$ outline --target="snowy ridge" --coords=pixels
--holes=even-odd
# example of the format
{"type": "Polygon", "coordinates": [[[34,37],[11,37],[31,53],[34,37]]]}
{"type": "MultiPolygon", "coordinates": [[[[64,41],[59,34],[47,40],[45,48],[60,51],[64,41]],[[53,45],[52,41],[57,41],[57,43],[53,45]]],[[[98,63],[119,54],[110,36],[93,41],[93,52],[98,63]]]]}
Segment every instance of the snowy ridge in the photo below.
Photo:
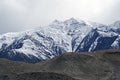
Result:
{"type": "Polygon", "coordinates": [[[42,60],[50,59],[56,56],[58,56],[66,52],[79,52],[100,50],[109,49],[119,49],[120,47],[120,28],[119,21],[118,21],[113,24],[108,26],[101,24],[93,22],[86,22],[81,20],[77,20],[77,19],[72,18],[65,21],[60,21],[56,20],[51,23],[51,24],[47,26],[29,30],[21,32],[11,33],[0,35],[0,57],[5,58],[12,59],[10,60],[20,61],[31,62],[33,63],[38,62],[42,60]]]}

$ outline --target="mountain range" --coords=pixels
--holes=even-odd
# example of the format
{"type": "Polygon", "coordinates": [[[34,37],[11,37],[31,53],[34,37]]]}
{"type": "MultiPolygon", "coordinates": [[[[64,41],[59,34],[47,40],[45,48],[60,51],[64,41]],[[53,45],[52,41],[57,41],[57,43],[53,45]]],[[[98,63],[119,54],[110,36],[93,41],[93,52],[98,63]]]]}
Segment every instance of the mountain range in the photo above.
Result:
{"type": "Polygon", "coordinates": [[[14,32],[3,34],[0,35],[0,58],[5,58],[16,61],[22,61],[31,63],[35,63],[41,61],[51,59],[56,56],[58,56],[65,53],[66,52],[90,52],[99,50],[116,49],[120,49],[120,21],[116,21],[115,23],[108,25],[106,25],[94,22],[85,21],[73,18],[63,21],[60,21],[56,20],[51,23],[47,26],[35,28],[30,30],[18,32],[14,32]]]}

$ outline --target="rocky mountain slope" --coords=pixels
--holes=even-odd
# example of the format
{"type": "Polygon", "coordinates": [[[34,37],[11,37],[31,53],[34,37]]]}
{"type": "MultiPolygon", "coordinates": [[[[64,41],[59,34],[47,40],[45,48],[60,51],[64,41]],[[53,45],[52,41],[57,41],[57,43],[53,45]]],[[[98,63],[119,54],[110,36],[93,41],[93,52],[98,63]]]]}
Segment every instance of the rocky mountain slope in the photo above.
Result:
{"type": "Polygon", "coordinates": [[[48,59],[50,59],[56,56],[58,56],[66,52],[89,52],[98,50],[115,49],[119,49],[120,47],[120,21],[114,22],[116,23],[107,26],[105,25],[93,22],[86,22],[81,20],[77,20],[73,18],[63,21],[54,20],[50,25],[33,29],[27,31],[12,33],[8,33],[0,35],[0,56],[1,58],[5,58],[16,61],[22,61],[27,62],[34,63],[48,59]]]}
{"type": "Polygon", "coordinates": [[[60,56],[53,58],[54,59],[44,61],[34,64],[19,62],[12,61],[4,59],[0,59],[0,80],[24,80],[45,80],[119,80],[120,78],[120,50],[109,50],[107,51],[100,51],[94,52],[72,53],[67,53],[63,54],[60,56]]]}

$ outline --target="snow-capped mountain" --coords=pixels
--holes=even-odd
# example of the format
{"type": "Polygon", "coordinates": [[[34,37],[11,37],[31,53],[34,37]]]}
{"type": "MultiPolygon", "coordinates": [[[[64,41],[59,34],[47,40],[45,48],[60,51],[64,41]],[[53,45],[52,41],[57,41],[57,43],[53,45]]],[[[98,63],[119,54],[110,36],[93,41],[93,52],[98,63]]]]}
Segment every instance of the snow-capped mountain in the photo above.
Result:
{"type": "Polygon", "coordinates": [[[77,20],[77,19],[72,18],[65,21],[60,21],[56,20],[51,23],[50,25],[43,27],[41,27],[26,31],[13,33],[9,33],[0,35],[0,57],[2,58],[6,58],[17,61],[22,61],[34,63],[43,60],[50,59],[54,57],[62,54],[66,52],[79,52],[92,51],[108,49],[119,49],[120,47],[120,21],[118,21],[111,25],[106,26],[106,25],[101,24],[93,22],[86,22],[81,20],[77,20]]]}

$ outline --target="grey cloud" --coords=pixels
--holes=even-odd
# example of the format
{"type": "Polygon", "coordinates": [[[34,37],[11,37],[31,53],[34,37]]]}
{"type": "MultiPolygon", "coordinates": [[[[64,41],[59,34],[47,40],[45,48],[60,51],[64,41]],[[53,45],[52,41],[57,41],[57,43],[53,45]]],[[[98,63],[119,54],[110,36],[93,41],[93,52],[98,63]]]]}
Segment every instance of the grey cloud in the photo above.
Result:
{"type": "MultiPolygon", "coordinates": [[[[84,5],[81,3],[84,1],[88,1],[86,0],[0,0],[0,33],[3,33],[15,31],[19,31],[28,29],[32,28],[46,25],[53,21],[55,19],[61,20],[65,20],[65,19],[73,17],[78,18],[85,20],[93,21],[102,23],[109,24],[115,21],[120,19],[120,14],[119,16],[120,10],[120,6],[119,8],[120,1],[118,0],[111,0],[109,1],[114,1],[114,6],[111,6],[107,8],[101,13],[99,15],[97,14],[92,14],[92,13],[89,7],[90,6],[89,4],[88,8],[86,7],[87,5],[88,4],[84,5]]],[[[104,4],[101,5],[101,6],[105,6],[107,3],[104,4]]],[[[90,0],[93,1],[93,2],[98,0],[90,0]]],[[[104,0],[100,0],[104,2],[104,0]]]]}

